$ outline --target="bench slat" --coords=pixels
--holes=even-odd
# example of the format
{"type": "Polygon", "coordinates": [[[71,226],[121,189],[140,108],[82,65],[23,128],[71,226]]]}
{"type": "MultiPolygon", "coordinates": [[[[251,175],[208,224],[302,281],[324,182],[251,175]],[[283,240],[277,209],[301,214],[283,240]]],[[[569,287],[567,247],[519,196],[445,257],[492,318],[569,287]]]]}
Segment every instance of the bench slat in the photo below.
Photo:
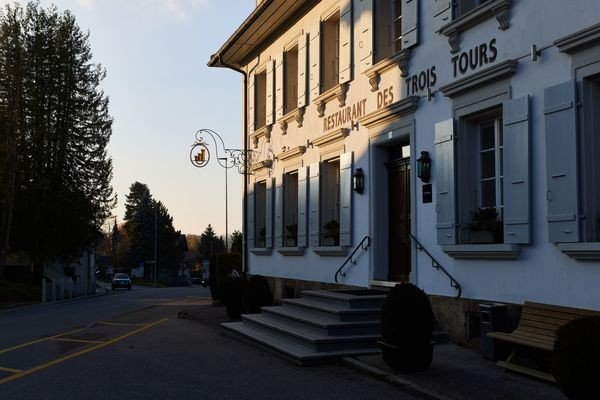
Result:
{"type": "Polygon", "coordinates": [[[555,337],[555,330],[541,329],[534,327],[520,325],[516,330],[529,333],[543,336],[551,338],[552,338],[553,341],[555,337]]]}
{"type": "Polygon", "coordinates": [[[530,337],[525,337],[518,335],[499,332],[491,332],[486,335],[492,337],[499,340],[503,340],[509,342],[521,345],[533,347],[538,349],[551,351],[553,348],[553,344],[547,341],[535,340],[530,337]]]}
{"type": "Polygon", "coordinates": [[[523,310],[521,316],[521,320],[535,321],[537,322],[546,323],[552,325],[561,326],[572,319],[566,318],[560,318],[545,316],[538,314],[532,313],[532,310],[523,310]]]}
{"type": "Polygon", "coordinates": [[[535,328],[541,330],[546,330],[550,332],[554,332],[562,325],[554,324],[550,324],[533,320],[525,319],[521,319],[520,324],[519,322],[519,327],[530,327],[535,328]]]}
{"type": "Polygon", "coordinates": [[[561,313],[582,316],[599,316],[600,312],[595,310],[584,309],[553,305],[547,304],[538,303],[526,301],[524,304],[524,308],[530,308],[542,310],[553,311],[561,313]]]}

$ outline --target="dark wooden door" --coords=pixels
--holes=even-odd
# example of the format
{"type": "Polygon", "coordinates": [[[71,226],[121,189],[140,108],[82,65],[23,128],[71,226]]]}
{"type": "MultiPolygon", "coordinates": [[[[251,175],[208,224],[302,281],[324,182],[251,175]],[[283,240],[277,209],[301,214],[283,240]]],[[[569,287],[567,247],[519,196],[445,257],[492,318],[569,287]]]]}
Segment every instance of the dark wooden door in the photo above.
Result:
{"type": "Polygon", "coordinates": [[[390,281],[408,281],[411,268],[410,261],[410,239],[409,235],[410,231],[410,164],[408,158],[398,160],[388,163],[388,185],[389,200],[388,204],[389,228],[388,239],[389,273],[388,277],[390,281]]]}

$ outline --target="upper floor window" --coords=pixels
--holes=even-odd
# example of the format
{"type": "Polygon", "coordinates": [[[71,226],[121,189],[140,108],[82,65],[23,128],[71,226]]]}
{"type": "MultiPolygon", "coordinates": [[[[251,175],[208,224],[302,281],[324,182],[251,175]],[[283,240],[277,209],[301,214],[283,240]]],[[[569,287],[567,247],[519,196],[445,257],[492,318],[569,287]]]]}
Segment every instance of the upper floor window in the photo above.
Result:
{"type": "Polygon", "coordinates": [[[265,70],[261,72],[256,74],[255,77],[255,129],[263,128],[266,124],[266,119],[267,89],[267,75],[265,70]]]}
{"type": "Polygon", "coordinates": [[[340,16],[339,11],[322,22],[321,29],[322,29],[321,42],[321,76],[322,92],[329,90],[338,84],[339,80],[340,44],[340,16]]]}
{"type": "Polygon", "coordinates": [[[298,50],[298,45],[295,45],[284,53],[284,75],[283,79],[284,89],[284,108],[283,113],[286,114],[296,109],[298,104],[298,59],[299,55],[298,50]]]}
{"type": "Polygon", "coordinates": [[[374,16],[375,44],[374,55],[376,63],[380,61],[391,57],[402,49],[402,0],[375,0],[374,9],[374,16]]]}
{"type": "Polygon", "coordinates": [[[459,17],[465,14],[481,5],[490,0],[454,0],[453,3],[453,14],[455,18],[459,17]]]}

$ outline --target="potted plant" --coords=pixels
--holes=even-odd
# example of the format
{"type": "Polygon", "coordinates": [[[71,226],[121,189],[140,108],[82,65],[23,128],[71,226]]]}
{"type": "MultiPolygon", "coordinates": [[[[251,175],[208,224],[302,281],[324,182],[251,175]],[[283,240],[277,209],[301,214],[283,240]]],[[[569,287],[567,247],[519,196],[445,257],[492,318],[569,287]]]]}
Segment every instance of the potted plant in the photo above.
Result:
{"type": "Polygon", "coordinates": [[[339,245],[339,229],[340,225],[338,221],[334,219],[332,219],[325,224],[324,227],[323,241],[325,246],[335,246],[339,245]]]}
{"type": "Polygon", "coordinates": [[[384,360],[392,369],[406,373],[420,371],[427,369],[431,363],[433,355],[432,335],[435,320],[428,296],[425,292],[409,282],[395,285],[384,301],[382,308],[381,321],[381,333],[382,338],[379,342],[384,360]]]}
{"type": "Polygon", "coordinates": [[[266,247],[266,229],[267,228],[263,227],[259,230],[258,238],[257,240],[256,247],[257,247],[261,248],[266,247]]]}
{"type": "Polygon", "coordinates": [[[297,224],[286,225],[286,247],[292,247],[297,246],[297,224]]]}
{"type": "Polygon", "coordinates": [[[498,218],[498,213],[495,207],[486,207],[484,208],[478,208],[476,211],[472,212],[471,222],[467,224],[467,228],[469,231],[469,243],[500,243],[503,239],[503,224],[498,218]]]}

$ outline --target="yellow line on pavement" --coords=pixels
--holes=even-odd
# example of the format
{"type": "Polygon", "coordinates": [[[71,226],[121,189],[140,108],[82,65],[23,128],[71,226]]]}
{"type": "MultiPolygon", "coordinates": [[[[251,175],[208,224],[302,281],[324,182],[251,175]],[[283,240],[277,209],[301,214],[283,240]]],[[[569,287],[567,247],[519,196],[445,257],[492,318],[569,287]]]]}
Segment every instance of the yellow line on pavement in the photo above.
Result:
{"type": "Polygon", "coordinates": [[[68,360],[115,343],[152,327],[161,324],[169,319],[165,318],[149,324],[123,335],[98,345],[91,347],[82,350],[54,360],[49,362],[32,368],[2,379],[0,379],[0,385],[7,383],[42,370],[51,366],[56,365],[68,360]]]}
{"type": "Polygon", "coordinates": [[[62,338],[53,338],[52,341],[74,342],[80,343],[93,344],[101,344],[105,342],[101,341],[97,341],[80,339],[62,338]]]}
{"type": "Polygon", "coordinates": [[[76,330],[48,337],[47,337],[32,341],[19,345],[4,349],[0,350],[0,354],[1,354],[14,350],[32,345],[38,343],[54,339],[63,336],[70,334],[76,333],[84,330],[88,328],[86,327],[87,328],[83,328],[76,330]]]}
{"type": "Polygon", "coordinates": [[[19,369],[15,369],[6,367],[1,367],[0,365],[0,371],[14,373],[18,373],[23,371],[19,369]]]}
{"type": "Polygon", "coordinates": [[[114,326],[143,326],[146,324],[132,323],[120,323],[104,321],[98,321],[97,324],[100,324],[114,326]]]}

